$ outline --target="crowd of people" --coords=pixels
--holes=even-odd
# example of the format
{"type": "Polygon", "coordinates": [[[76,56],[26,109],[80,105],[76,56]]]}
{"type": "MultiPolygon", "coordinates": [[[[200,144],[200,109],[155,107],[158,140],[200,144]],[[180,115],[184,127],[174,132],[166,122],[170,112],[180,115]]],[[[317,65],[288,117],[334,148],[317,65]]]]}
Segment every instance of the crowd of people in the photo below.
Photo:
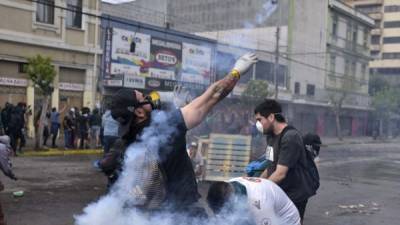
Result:
{"type": "MultiPolygon", "coordinates": [[[[58,141],[63,135],[63,147],[66,149],[76,149],[98,148],[105,147],[105,153],[109,150],[111,141],[118,136],[118,130],[119,126],[117,122],[112,119],[109,111],[103,112],[98,108],[91,110],[87,107],[80,108],[74,107],[67,109],[65,105],[59,112],[55,107],[48,111],[43,122],[43,129],[42,138],[44,147],[58,148],[58,141]]],[[[0,107],[0,135],[7,135],[10,139],[10,145],[14,155],[22,153],[22,149],[26,146],[27,134],[29,117],[33,115],[34,127],[37,133],[40,121],[41,109],[33,113],[31,107],[21,102],[15,105],[7,102],[3,108],[0,107]]]]}
{"type": "MultiPolygon", "coordinates": [[[[75,107],[69,110],[64,117],[62,121],[62,126],[64,137],[64,145],[65,149],[69,149],[78,148],[82,149],[93,148],[98,148],[102,146],[100,141],[101,137],[101,133],[102,117],[100,113],[100,110],[96,108],[91,111],[88,107],[84,107],[80,110],[75,107]]],[[[51,122],[51,127],[49,128],[51,132],[54,141],[60,127],[60,121],[59,114],[54,107],[51,113],[48,114],[48,118],[51,122]]],[[[53,147],[57,147],[53,141],[53,147]]]]}
{"type": "Polygon", "coordinates": [[[0,135],[5,135],[9,136],[10,140],[10,144],[15,156],[18,152],[22,152],[22,148],[26,145],[26,135],[27,123],[28,117],[32,115],[32,109],[24,103],[21,102],[16,105],[7,102],[2,110],[0,106],[0,135]]]}

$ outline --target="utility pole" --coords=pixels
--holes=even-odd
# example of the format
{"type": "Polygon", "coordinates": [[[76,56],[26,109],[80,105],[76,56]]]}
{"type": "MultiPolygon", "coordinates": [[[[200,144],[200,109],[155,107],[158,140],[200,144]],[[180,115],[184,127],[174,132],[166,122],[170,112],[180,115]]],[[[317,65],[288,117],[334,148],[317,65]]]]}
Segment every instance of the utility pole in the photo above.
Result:
{"type": "Polygon", "coordinates": [[[275,100],[278,100],[278,78],[279,64],[280,48],[279,50],[280,40],[280,33],[281,15],[281,6],[278,2],[277,0],[272,3],[277,4],[278,10],[279,10],[278,15],[278,19],[276,29],[276,41],[275,56],[274,73],[274,77],[275,91],[274,96],[275,100]]]}
{"type": "Polygon", "coordinates": [[[274,75],[275,93],[275,100],[279,99],[278,98],[278,79],[279,61],[279,56],[280,52],[279,50],[280,32],[280,26],[277,26],[276,31],[276,41],[275,58],[274,71],[274,75]]]}

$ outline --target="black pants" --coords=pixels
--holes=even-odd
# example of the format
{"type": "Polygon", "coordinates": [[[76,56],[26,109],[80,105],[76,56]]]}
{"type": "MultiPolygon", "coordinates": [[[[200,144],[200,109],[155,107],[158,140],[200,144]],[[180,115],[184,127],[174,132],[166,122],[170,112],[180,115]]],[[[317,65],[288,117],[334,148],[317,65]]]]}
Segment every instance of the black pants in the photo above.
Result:
{"type": "Polygon", "coordinates": [[[49,137],[50,133],[49,135],[49,128],[48,126],[44,126],[43,135],[43,145],[47,146],[45,145],[47,145],[47,141],[49,137]]]}
{"type": "Polygon", "coordinates": [[[303,220],[306,208],[306,206],[308,202],[308,200],[304,200],[306,201],[298,202],[294,202],[295,205],[299,212],[301,220],[303,220]]]}

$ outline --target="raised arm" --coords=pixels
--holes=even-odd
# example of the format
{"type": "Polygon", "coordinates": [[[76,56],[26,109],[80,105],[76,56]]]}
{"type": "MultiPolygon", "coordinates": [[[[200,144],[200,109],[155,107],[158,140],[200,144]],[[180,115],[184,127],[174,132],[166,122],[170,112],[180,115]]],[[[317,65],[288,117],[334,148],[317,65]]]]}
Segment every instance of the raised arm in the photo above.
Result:
{"type": "Polygon", "coordinates": [[[220,101],[228,95],[233,89],[240,78],[240,75],[245,74],[251,67],[251,66],[257,62],[257,56],[252,53],[247,53],[238,59],[234,67],[230,73],[224,78],[216,82],[209,87],[203,94],[192,101],[192,102],[181,109],[185,123],[188,129],[192,129],[202,122],[211,109],[220,101]]]}

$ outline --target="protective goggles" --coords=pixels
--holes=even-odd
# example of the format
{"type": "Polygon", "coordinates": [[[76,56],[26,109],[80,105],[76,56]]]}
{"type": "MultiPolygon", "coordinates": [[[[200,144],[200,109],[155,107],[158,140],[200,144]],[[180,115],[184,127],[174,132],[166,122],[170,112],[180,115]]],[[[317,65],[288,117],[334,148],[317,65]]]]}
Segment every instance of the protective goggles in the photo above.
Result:
{"type": "Polygon", "coordinates": [[[152,110],[160,110],[161,108],[161,101],[159,93],[156,91],[151,91],[150,94],[144,97],[145,100],[134,105],[135,106],[128,107],[128,109],[130,112],[134,112],[135,108],[141,107],[141,106],[145,105],[150,104],[152,108],[152,110]]]}

